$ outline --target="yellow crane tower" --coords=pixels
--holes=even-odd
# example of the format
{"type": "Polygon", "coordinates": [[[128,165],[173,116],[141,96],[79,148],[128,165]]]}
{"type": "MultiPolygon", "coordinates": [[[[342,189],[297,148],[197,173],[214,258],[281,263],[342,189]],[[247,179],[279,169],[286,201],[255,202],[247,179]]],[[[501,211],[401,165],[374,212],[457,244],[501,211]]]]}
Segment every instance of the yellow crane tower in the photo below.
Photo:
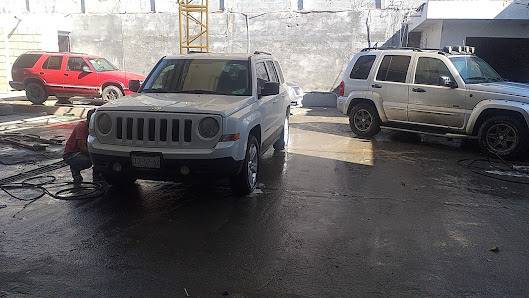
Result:
{"type": "Polygon", "coordinates": [[[180,35],[180,53],[183,54],[188,53],[191,51],[209,52],[209,27],[208,4],[208,0],[179,0],[179,13],[180,35]]]}

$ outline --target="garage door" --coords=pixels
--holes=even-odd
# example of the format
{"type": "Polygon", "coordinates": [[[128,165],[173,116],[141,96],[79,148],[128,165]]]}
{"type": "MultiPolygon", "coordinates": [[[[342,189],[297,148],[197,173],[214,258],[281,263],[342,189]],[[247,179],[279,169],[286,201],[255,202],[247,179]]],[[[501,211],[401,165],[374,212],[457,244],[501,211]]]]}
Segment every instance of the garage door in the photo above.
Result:
{"type": "Polygon", "coordinates": [[[529,83],[529,54],[529,39],[525,38],[494,38],[472,37],[467,37],[466,44],[475,47],[476,54],[487,62],[503,77],[511,81],[529,83]]]}

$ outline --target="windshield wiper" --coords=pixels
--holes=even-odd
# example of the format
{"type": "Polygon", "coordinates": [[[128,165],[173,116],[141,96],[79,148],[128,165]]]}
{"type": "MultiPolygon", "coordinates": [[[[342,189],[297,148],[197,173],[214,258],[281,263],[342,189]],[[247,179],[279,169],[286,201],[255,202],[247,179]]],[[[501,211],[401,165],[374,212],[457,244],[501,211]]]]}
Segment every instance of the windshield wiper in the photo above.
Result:
{"type": "Polygon", "coordinates": [[[468,80],[488,80],[484,77],[471,77],[469,78],[465,78],[468,80]]]}
{"type": "Polygon", "coordinates": [[[143,89],[142,92],[149,93],[166,93],[166,91],[164,89],[160,88],[153,88],[149,89],[143,89]]]}
{"type": "Polygon", "coordinates": [[[183,90],[178,93],[183,93],[200,94],[223,94],[215,91],[205,90],[200,90],[196,89],[198,90],[183,90]]]}
{"type": "Polygon", "coordinates": [[[493,77],[495,78],[489,78],[488,81],[491,82],[505,81],[501,78],[493,77]]]}

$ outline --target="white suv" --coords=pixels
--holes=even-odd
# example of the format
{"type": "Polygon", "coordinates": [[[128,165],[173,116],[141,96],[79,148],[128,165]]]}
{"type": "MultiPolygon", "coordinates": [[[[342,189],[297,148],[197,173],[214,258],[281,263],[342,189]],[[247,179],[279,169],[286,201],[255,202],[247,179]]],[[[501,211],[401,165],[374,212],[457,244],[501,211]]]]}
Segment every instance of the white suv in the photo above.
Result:
{"type": "Polygon", "coordinates": [[[502,157],[512,157],[521,153],[525,153],[528,145],[529,103],[529,84],[509,82],[502,79],[493,68],[481,59],[473,54],[474,49],[470,47],[446,47],[442,50],[433,50],[402,48],[392,48],[364,49],[353,57],[344,74],[337,103],[338,110],[349,116],[350,127],[355,134],[361,137],[370,137],[376,135],[382,127],[400,130],[426,133],[451,137],[478,138],[483,151],[502,157]]]}
{"type": "Polygon", "coordinates": [[[279,63],[269,53],[257,52],[252,55],[231,55],[200,53],[162,58],[153,69],[142,85],[130,88],[139,89],[137,93],[104,105],[98,109],[91,119],[88,146],[95,170],[100,171],[107,182],[114,185],[132,184],[136,179],[175,181],[198,176],[230,177],[232,189],[239,194],[249,194],[256,187],[260,164],[260,156],[271,146],[278,150],[284,149],[288,142],[290,100],[287,94],[288,90],[279,63]]]}

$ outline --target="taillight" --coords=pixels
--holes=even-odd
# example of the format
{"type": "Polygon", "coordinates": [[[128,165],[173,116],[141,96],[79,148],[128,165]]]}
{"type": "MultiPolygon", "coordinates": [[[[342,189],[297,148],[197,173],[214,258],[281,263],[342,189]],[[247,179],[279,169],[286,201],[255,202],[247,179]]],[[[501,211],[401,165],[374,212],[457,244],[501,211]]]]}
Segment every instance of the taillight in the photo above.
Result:
{"type": "Polygon", "coordinates": [[[345,88],[344,80],[343,82],[342,80],[339,86],[339,96],[344,96],[345,88]]]}

